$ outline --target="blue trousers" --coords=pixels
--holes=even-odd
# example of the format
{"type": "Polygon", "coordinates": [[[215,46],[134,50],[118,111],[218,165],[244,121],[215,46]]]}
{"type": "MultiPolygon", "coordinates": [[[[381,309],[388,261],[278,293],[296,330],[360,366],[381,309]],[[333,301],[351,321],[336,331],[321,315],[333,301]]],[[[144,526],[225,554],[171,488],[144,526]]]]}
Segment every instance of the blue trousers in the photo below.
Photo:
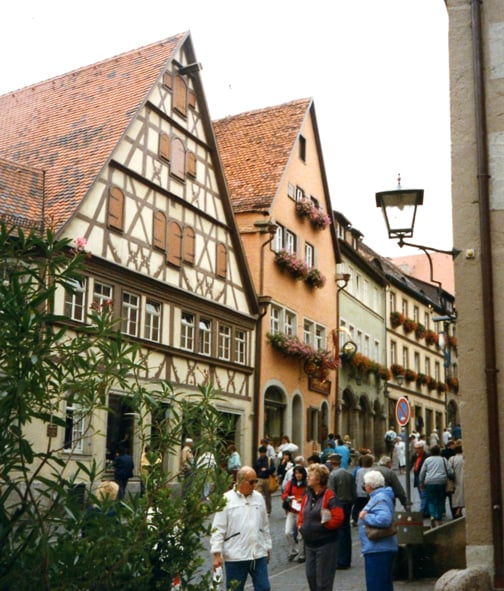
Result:
{"type": "Polygon", "coordinates": [[[332,591],[337,566],[338,544],[338,540],[318,547],[309,547],[305,545],[305,554],[306,560],[305,564],[307,581],[309,586],[310,591],[332,591]]]}
{"type": "Polygon", "coordinates": [[[243,591],[247,577],[250,573],[252,579],[254,591],[271,591],[268,575],[267,558],[263,557],[255,560],[235,561],[225,561],[226,585],[226,589],[231,589],[231,582],[234,581],[239,583],[237,587],[232,587],[236,591],[243,591]]]}
{"type": "Polygon", "coordinates": [[[396,553],[391,551],[389,552],[381,552],[367,553],[364,555],[365,565],[366,591],[393,591],[393,574],[392,570],[394,557],[396,553]]]}
{"type": "Polygon", "coordinates": [[[426,496],[428,509],[431,517],[436,520],[441,521],[445,512],[445,498],[446,500],[445,484],[426,484],[425,487],[426,496]]]}

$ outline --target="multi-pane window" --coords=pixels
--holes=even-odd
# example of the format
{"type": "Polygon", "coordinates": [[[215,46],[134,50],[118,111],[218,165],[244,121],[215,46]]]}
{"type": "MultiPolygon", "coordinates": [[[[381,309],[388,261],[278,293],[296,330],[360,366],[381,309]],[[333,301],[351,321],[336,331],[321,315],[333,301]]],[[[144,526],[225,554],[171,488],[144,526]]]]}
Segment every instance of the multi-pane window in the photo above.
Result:
{"type": "Polygon", "coordinates": [[[67,289],[65,293],[64,312],[66,316],[75,321],[84,322],[85,318],[85,295],[86,285],[85,280],[69,280],[69,282],[73,288],[72,292],[67,289]]]}
{"type": "Polygon", "coordinates": [[[274,306],[270,306],[270,329],[271,333],[276,333],[280,332],[281,314],[281,308],[274,306]]]}
{"type": "Polygon", "coordinates": [[[182,349],[192,351],[194,347],[194,330],[195,326],[194,321],[194,315],[189,313],[183,312],[181,320],[181,340],[180,345],[182,349]]]}
{"type": "Polygon", "coordinates": [[[317,350],[321,350],[325,349],[326,341],[326,336],[325,329],[323,326],[317,325],[315,327],[315,347],[317,350]]]}
{"type": "Polygon", "coordinates": [[[140,299],[138,295],[132,294],[124,291],[122,301],[122,332],[134,337],[138,336],[140,305],[140,299]]]}
{"type": "Polygon", "coordinates": [[[152,341],[159,342],[160,338],[161,312],[161,307],[160,303],[150,300],[146,300],[145,317],[144,338],[152,341]]]}
{"type": "Polygon", "coordinates": [[[440,364],[439,362],[435,362],[435,367],[434,371],[435,371],[434,377],[436,381],[440,381],[441,377],[440,364]]]}
{"type": "Polygon", "coordinates": [[[288,230],[285,230],[285,245],[284,247],[286,251],[292,254],[296,254],[296,238],[295,234],[288,230]]]}
{"type": "Polygon", "coordinates": [[[428,311],[424,312],[424,321],[423,323],[426,329],[430,329],[430,315],[428,311]]]}
{"type": "Polygon", "coordinates": [[[311,244],[307,243],[305,243],[305,262],[308,267],[311,268],[314,266],[314,248],[311,244]]]}
{"type": "Polygon", "coordinates": [[[396,311],[396,295],[394,292],[390,292],[389,296],[390,310],[391,312],[396,311]]]}
{"type": "Polygon", "coordinates": [[[420,320],[420,314],[418,306],[414,306],[413,311],[413,319],[417,324],[420,320]]]}
{"type": "Polygon", "coordinates": [[[247,335],[246,331],[240,330],[235,330],[235,362],[243,365],[246,363],[247,339],[247,335]]]}
{"type": "Polygon", "coordinates": [[[391,341],[390,346],[390,363],[393,364],[397,363],[397,345],[395,341],[391,341]]]}
{"type": "Polygon", "coordinates": [[[84,419],[79,406],[68,402],[66,409],[64,443],[64,450],[82,454],[83,447],[84,425],[84,419]]]}
{"type": "Polygon", "coordinates": [[[293,313],[286,310],[284,316],[284,332],[289,336],[294,336],[296,333],[296,317],[293,313]]]}
{"type": "Polygon", "coordinates": [[[106,284],[100,283],[95,281],[94,285],[93,298],[93,303],[100,308],[112,301],[113,290],[112,286],[106,284]]]}
{"type": "Polygon", "coordinates": [[[402,364],[404,368],[409,368],[409,352],[408,348],[404,347],[403,348],[403,355],[402,364]]]}
{"type": "Polygon", "coordinates": [[[283,226],[279,225],[277,225],[276,233],[272,242],[272,247],[275,252],[278,252],[284,248],[284,230],[283,226]]]}
{"type": "Polygon", "coordinates": [[[313,344],[314,323],[310,321],[305,319],[303,325],[303,339],[305,343],[309,345],[313,344]]]}
{"type": "Polygon", "coordinates": [[[408,317],[408,304],[407,300],[403,299],[402,300],[402,313],[403,313],[405,318],[408,317]]]}
{"type": "Polygon", "coordinates": [[[415,352],[414,357],[414,371],[417,373],[421,372],[420,371],[420,354],[417,352],[415,352]]]}
{"type": "Polygon", "coordinates": [[[431,369],[430,358],[426,357],[425,362],[425,374],[429,376],[431,375],[431,369]]]}
{"type": "Polygon", "coordinates": [[[219,325],[218,351],[218,355],[219,359],[226,360],[231,360],[231,327],[226,325],[219,325]]]}
{"type": "Polygon", "coordinates": [[[200,318],[199,323],[198,353],[209,356],[211,352],[212,323],[210,319],[200,318]]]}

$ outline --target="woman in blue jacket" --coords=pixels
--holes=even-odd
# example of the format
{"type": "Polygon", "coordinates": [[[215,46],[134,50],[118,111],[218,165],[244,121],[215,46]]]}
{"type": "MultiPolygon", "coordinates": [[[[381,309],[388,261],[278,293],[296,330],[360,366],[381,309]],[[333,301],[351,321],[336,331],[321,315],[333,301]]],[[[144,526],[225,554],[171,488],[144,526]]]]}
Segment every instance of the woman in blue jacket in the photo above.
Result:
{"type": "Polygon", "coordinates": [[[376,470],[370,470],[364,476],[364,486],[366,491],[370,496],[369,501],[359,514],[359,532],[365,563],[366,591],[393,591],[393,561],[398,549],[398,543],[396,535],[390,536],[375,540],[370,540],[366,534],[366,525],[377,528],[389,528],[394,522],[394,494],[391,487],[385,487],[385,482],[382,473],[376,470]]]}

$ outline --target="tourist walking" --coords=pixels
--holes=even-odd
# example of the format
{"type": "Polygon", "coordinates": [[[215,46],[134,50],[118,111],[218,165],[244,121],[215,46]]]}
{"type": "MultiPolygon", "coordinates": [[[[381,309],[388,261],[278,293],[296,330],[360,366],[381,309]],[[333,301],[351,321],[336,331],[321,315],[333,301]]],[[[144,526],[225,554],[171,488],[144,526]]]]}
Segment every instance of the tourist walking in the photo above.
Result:
{"type": "Polygon", "coordinates": [[[331,465],[331,471],[329,476],[328,487],[334,492],[340,503],[344,512],[344,520],[338,531],[338,548],[337,569],[346,569],[350,568],[352,560],[351,517],[352,508],[355,498],[354,480],[350,472],[342,468],[341,463],[342,459],[339,454],[333,454],[329,456],[329,461],[331,465]]]}
{"type": "Polygon", "coordinates": [[[293,471],[293,476],[288,482],[282,493],[282,506],[286,512],[285,529],[285,533],[289,548],[288,561],[305,562],[305,554],[304,543],[301,535],[298,530],[297,522],[302,500],[307,488],[307,473],[306,468],[302,465],[295,465],[293,471]]]}
{"type": "Polygon", "coordinates": [[[463,510],[465,505],[464,496],[464,462],[462,440],[457,440],[455,443],[455,454],[448,461],[454,473],[455,483],[455,489],[451,496],[452,517],[457,518],[463,516],[463,510]]]}
{"type": "Polygon", "coordinates": [[[439,446],[435,445],[430,449],[430,455],[423,464],[419,476],[420,489],[425,488],[427,504],[431,520],[431,527],[442,524],[445,510],[446,486],[447,479],[453,477],[453,470],[446,459],[441,456],[439,446]]]}

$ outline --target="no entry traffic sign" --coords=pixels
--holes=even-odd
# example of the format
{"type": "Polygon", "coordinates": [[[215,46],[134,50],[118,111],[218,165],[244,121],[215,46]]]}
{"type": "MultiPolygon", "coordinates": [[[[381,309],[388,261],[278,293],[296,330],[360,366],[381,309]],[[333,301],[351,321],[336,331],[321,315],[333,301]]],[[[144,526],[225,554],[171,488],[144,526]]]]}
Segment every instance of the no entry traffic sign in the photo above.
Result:
{"type": "Polygon", "coordinates": [[[396,417],[398,422],[401,427],[407,425],[411,417],[411,411],[409,401],[404,397],[400,397],[397,402],[396,407],[396,417]]]}

